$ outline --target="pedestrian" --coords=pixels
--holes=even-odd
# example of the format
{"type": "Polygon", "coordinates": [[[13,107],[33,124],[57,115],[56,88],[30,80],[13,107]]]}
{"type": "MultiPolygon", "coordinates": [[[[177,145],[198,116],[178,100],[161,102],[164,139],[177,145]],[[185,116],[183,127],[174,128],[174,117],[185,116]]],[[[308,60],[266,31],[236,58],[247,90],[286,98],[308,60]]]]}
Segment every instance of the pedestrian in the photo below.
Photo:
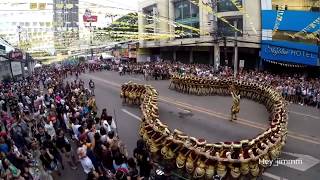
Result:
{"type": "Polygon", "coordinates": [[[86,174],[89,174],[90,172],[95,170],[95,169],[91,160],[87,155],[87,147],[85,146],[81,146],[83,147],[79,147],[77,151],[80,163],[81,163],[83,170],[86,174]]]}
{"type": "Polygon", "coordinates": [[[128,161],[128,165],[129,171],[127,175],[127,179],[130,180],[141,180],[141,177],[139,176],[139,172],[137,168],[136,163],[134,159],[135,158],[129,158],[128,161]]]}
{"type": "Polygon", "coordinates": [[[71,169],[76,170],[77,168],[74,159],[75,159],[73,154],[71,145],[69,141],[65,135],[64,131],[62,129],[58,129],[57,133],[57,137],[55,139],[55,143],[57,147],[64,156],[64,157],[69,165],[71,169]]]}
{"type": "Polygon", "coordinates": [[[94,95],[95,94],[94,89],[95,91],[95,84],[91,78],[89,82],[89,86],[91,93],[91,95],[94,95]]]}
{"type": "Polygon", "coordinates": [[[150,155],[146,148],[145,143],[142,138],[137,141],[137,146],[134,150],[133,153],[134,157],[136,160],[139,167],[140,177],[144,177],[142,178],[147,179],[151,176],[150,175],[152,167],[150,156],[150,155]]]}
{"type": "Polygon", "coordinates": [[[46,172],[48,172],[50,174],[57,172],[59,176],[61,176],[61,172],[59,171],[57,163],[58,163],[52,152],[50,152],[49,148],[43,147],[41,147],[40,152],[41,152],[40,159],[46,172]]]}

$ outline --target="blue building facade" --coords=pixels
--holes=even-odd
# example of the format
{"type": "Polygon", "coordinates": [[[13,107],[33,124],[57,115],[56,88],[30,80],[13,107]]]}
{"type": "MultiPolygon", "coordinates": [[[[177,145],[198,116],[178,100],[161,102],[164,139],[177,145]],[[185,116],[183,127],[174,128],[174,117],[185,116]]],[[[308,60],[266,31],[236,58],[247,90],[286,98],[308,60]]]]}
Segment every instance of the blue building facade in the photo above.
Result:
{"type": "Polygon", "coordinates": [[[260,55],[263,60],[274,61],[287,63],[300,64],[314,66],[319,66],[319,45],[320,23],[320,19],[319,4],[318,0],[296,0],[292,1],[276,0],[261,0],[261,12],[262,40],[261,51],[260,55]]]}

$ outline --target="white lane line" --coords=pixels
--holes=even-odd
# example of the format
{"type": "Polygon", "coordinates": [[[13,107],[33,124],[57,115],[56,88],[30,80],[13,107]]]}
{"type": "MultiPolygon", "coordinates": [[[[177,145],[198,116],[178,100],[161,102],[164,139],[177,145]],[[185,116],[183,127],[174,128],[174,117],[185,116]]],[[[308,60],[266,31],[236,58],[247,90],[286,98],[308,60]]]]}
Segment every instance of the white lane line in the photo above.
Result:
{"type": "Polygon", "coordinates": [[[138,78],[131,77],[130,79],[142,82],[144,80],[142,80],[138,78]]]}
{"type": "Polygon", "coordinates": [[[298,112],[293,111],[289,111],[289,113],[296,114],[297,115],[309,117],[315,119],[320,119],[320,114],[319,116],[315,116],[311,115],[298,112]]]}
{"type": "Polygon", "coordinates": [[[276,180],[289,180],[286,178],[280,177],[276,175],[266,172],[265,171],[262,175],[273,179],[276,180]]]}
{"type": "Polygon", "coordinates": [[[125,109],[121,109],[123,112],[136,119],[140,121],[142,121],[140,117],[130,112],[125,109]]]}

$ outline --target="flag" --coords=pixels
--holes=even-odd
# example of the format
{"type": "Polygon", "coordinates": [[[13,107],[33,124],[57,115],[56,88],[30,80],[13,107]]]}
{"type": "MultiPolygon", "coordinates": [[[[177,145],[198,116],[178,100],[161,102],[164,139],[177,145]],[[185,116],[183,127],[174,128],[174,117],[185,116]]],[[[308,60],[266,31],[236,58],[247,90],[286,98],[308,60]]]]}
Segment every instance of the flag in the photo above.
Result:
{"type": "Polygon", "coordinates": [[[73,4],[66,4],[66,9],[72,9],[73,8],[73,4]]]}
{"type": "Polygon", "coordinates": [[[56,8],[58,9],[62,9],[64,6],[64,4],[56,4],[56,8]]]}
{"type": "Polygon", "coordinates": [[[41,10],[45,10],[46,8],[46,3],[39,3],[38,9],[41,10]]]}
{"type": "Polygon", "coordinates": [[[37,9],[37,3],[30,3],[30,9],[33,10],[37,9]]]}

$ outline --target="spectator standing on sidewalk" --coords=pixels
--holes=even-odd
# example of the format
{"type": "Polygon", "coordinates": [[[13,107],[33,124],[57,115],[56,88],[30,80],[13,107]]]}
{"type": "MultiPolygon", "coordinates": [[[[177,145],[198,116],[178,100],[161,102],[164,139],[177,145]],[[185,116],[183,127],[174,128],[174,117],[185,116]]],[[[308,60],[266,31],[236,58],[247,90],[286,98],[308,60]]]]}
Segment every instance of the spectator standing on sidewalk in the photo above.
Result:
{"type": "Polygon", "coordinates": [[[91,78],[89,82],[89,87],[92,95],[94,95],[95,85],[95,84],[91,78]]]}
{"type": "Polygon", "coordinates": [[[137,148],[135,148],[133,153],[134,157],[136,160],[139,167],[140,173],[140,177],[144,177],[142,178],[147,179],[150,177],[151,169],[152,171],[152,166],[150,156],[148,151],[145,146],[145,141],[144,143],[143,139],[141,139],[137,141],[137,148]]]}

